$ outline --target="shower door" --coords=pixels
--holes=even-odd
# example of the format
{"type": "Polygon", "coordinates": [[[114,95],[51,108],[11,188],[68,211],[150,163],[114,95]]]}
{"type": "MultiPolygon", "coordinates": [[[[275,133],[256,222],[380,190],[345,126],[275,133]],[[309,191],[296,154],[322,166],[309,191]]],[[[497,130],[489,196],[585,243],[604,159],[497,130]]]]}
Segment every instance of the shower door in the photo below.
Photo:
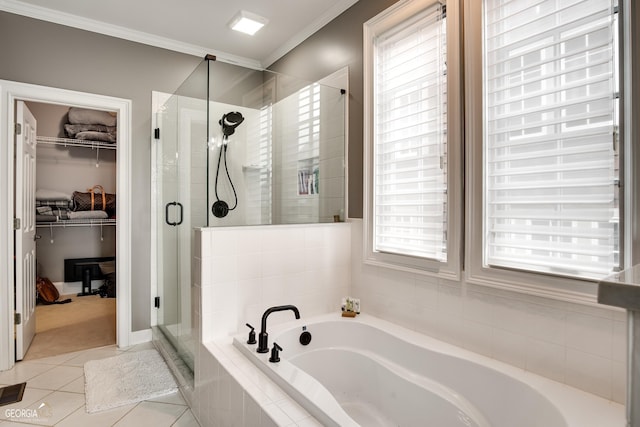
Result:
{"type": "Polygon", "coordinates": [[[156,179],[155,185],[158,211],[156,234],[158,290],[159,298],[156,302],[158,310],[158,328],[175,353],[174,360],[179,360],[192,374],[195,349],[197,344],[197,325],[192,324],[191,244],[195,228],[206,226],[207,215],[206,188],[206,161],[207,149],[206,104],[204,100],[184,95],[178,92],[167,98],[155,116],[158,126],[156,143],[156,179]]]}

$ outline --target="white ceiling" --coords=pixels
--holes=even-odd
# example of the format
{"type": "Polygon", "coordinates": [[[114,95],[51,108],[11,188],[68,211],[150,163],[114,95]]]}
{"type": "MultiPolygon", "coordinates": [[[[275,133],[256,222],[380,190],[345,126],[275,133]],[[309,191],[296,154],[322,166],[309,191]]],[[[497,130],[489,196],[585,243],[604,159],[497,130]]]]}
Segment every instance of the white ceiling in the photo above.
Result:
{"type": "Polygon", "coordinates": [[[203,57],[207,53],[216,55],[220,60],[259,69],[267,67],[359,0],[239,0],[231,1],[207,0],[0,0],[0,10],[61,24],[203,57]],[[232,31],[227,24],[240,9],[266,17],[270,22],[253,36],[232,31]]]}

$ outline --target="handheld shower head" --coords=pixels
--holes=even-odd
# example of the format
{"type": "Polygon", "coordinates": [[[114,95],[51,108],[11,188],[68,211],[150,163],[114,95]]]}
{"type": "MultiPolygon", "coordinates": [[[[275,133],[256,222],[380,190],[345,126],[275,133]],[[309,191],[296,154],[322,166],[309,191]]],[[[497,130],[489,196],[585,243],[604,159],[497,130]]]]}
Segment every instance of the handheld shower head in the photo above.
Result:
{"type": "Polygon", "coordinates": [[[219,122],[222,128],[223,136],[224,139],[228,139],[228,136],[234,134],[235,130],[244,120],[244,118],[240,112],[230,112],[223,115],[219,122]]]}
{"type": "Polygon", "coordinates": [[[238,203],[237,194],[231,178],[227,164],[227,143],[230,135],[234,134],[235,130],[244,120],[244,118],[240,112],[230,112],[223,115],[219,122],[221,126],[223,135],[222,140],[223,145],[220,149],[214,187],[216,199],[212,206],[212,212],[215,217],[220,218],[224,217],[232,210],[236,208],[238,203]],[[218,193],[218,179],[221,163],[224,159],[224,168],[235,198],[235,203],[233,207],[229,207],[227,203],[219,198],[218,193]]]}

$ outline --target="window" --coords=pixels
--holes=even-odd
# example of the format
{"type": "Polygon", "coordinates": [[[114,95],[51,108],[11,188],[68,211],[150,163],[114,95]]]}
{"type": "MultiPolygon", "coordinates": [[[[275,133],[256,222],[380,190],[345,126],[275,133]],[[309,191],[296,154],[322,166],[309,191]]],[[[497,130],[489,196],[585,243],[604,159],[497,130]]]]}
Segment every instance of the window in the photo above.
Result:
{"type": "MultiPolygon", "coordinates": [[[[457,52],[457,25],[450,29],[447,20],[447,8],[443,4],[431,1],[401,2],[365,24],[365,53],[370,59],[366,60],[365,85],[371,89],[365,95],[365,121],[366,155],[371,163],[365,166],[367,172],[366,213],[368,249],[366,260],[374,263],[390,263],[404,267],[441,273],[457,273],[458,256],[456,252],[459,226],[458,219],[459,211],[451,212],[451,199],[459,196],[459,178],[450,178],[459,144],[459,133],[448,131],[459,125],[460,114],[455,114],[452,121],[449,114],[459,103],[449,103],[452,89],[448,82],[450,74],[448,65],[457,52]],[[457,147],[451,152],[450,143],[453,139],[457,147]]],[[[458,93],[458,87],[454,84],[453,93],[458,93]]]]}
{"type": "Polygon", "coordinates": [[[623,267],[625,225],[623,211],[632,212],[622,190],[632,155],[629,138],[618,133],[624,122],[619,106],[626,98],[619,82],[617,0],[464,0],[464,38],[461,42],[459,1],[444,6],[425,0],[400,2],[365,24],[365,136],[365,262],[457,278],[463,271],[467,282],[574,301],[594,302],[597,281],[623,267]],[[464,61],[460,61],[462,44],[464,48],[464,61]],[[464,268],[459,261],[464,252],[464,268]]]}
{"type": "Polygon", "coordinates": [[[541,2],[534,0],[504,1],[486,0],[484,12],[484,194],[485,231],[484,254],[485,265],[595,279],[609,275],[620,266],[617,130],[614,37],[616,33],[611,0],[541,2]]]}

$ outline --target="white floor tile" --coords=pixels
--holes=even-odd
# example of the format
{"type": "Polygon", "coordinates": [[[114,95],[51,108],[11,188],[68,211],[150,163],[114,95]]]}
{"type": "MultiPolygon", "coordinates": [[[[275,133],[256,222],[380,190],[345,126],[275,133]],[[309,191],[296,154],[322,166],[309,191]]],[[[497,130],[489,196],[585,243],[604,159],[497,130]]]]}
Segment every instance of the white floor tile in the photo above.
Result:
{"type": "Polygon", "coordinates": [[[87,413],[85,405],[75,411],[55,426],[57,427],[85,427],[89,426],[94,427],[111,427],[121,419],[137,405],[133,404],[109,410],[91,414],[87,413]]]}
{"type": "Polygon", "coordinates": [[[124,417],[114,425],[118,427],[137,427],[141,426],[168,427],[172,426],[182,415],[188,408],[182,405],[177,405],[155,402],[144,401],[140,403],[124,417]]]}
{"type": "Polygon", "coordinates": [[[60,391],[64,391],[76,393],[84,394],[85,390],[85,380],[84,375],[80,376],[80,377],[64,386],[59,389],[60,391]]]}
{"type": "Polygon", "coordinates": [[[84,374],[83,368],[74,366],[61,365],[45,372],[31,379],[27,383],[27,385],[34,388],[53,390],[57,390],[83,376],[84,374]]]}
{"type": "Polygon", "coordinates": [[[180,417],[172,427],[199,427],[199,425],[194,416],[191,410],[186,410],[184,414],[180,417]]]}
{"type": "Polygon", "coordinates": [[[112,346],[102,347],[94,349],[86,350],[80,353],[73,358],[65,362],[64,364],[70,366],[74,366],[83,367],[86,362],[91,360],[95,360],[102,359],[115,356],[122,353],[115,345],[112,346]]]}
{"type": "Polygon", "coordinates": [[[17,362],[11,370],[0,372],[0,384],[15,384],[27,381],[36,376],[54,368],[54,366],[32,362],[17,362]]]}
{"type": "Polygon", "coordinates": [[[187,404],[179,391],[159,397],[153,399],[149,399],[149,401],[154,402],[166,403],[186,406],[187,404]]]}
{"type": "Polygon", "coordinates": [[[36,424],[22,423],[15,422],[9,421],[0,421],[0,426],[3,427],[22,427],[33,426],[36,424]]]}
{"type": "Polygon", "coordinates": [[[18,409],[35,409],[49,395],[53,392],[49,390],[38,389],[30,388],[28,385],[25,389],[22,400],[19,402],[3,406],[0,412],[0,420],[17,421],[24,417],[19,413],[14,416],[11,410],[18,409]]]}
{"type": "Polygon", "coordinates": [[[82,353],[82,351],[78,351],[76,352],[72,352],[44,358],[36,359],[35,362],[37,363],[55,365],[60,365],[82,353]]]}
{"type": "MultiPolygon", "coordinates": [[[[39,425],[54,426],[60,421],[84,405],[84,396],[74,393],[56,391],[46,396],[41,400],[27,407],[36,412],[36,416],[30,419],[24,420],[29,423],[39,425]]],[[[23,421],[20,419],[15,419],[11,421],[23,421]]]]}
{"type": "Polygon", "coordinates": [[[84,362],[110,357],[129,351],[141,351],[155,347],[150,343],[145,343],[122,350],[114,346],[110,346],[70,353],[32,361],[19,362],[9,371],[0,372],[0,384],[9,385],[26,381],[27,385],[21,402],[0,407],[0,427],[54,426],[59,427],[136,427],[140,426],[167,427],[198,427],[197,421],[179,392],[147,401],[93,414],[86,414],[84,388],[84,362]],[[31,412],[22,411],[25,416],[7,417],[7,409],[27,409],[31,412]],[[36,414],[35,418],[24,418],[28,414],[36,414]]]}

